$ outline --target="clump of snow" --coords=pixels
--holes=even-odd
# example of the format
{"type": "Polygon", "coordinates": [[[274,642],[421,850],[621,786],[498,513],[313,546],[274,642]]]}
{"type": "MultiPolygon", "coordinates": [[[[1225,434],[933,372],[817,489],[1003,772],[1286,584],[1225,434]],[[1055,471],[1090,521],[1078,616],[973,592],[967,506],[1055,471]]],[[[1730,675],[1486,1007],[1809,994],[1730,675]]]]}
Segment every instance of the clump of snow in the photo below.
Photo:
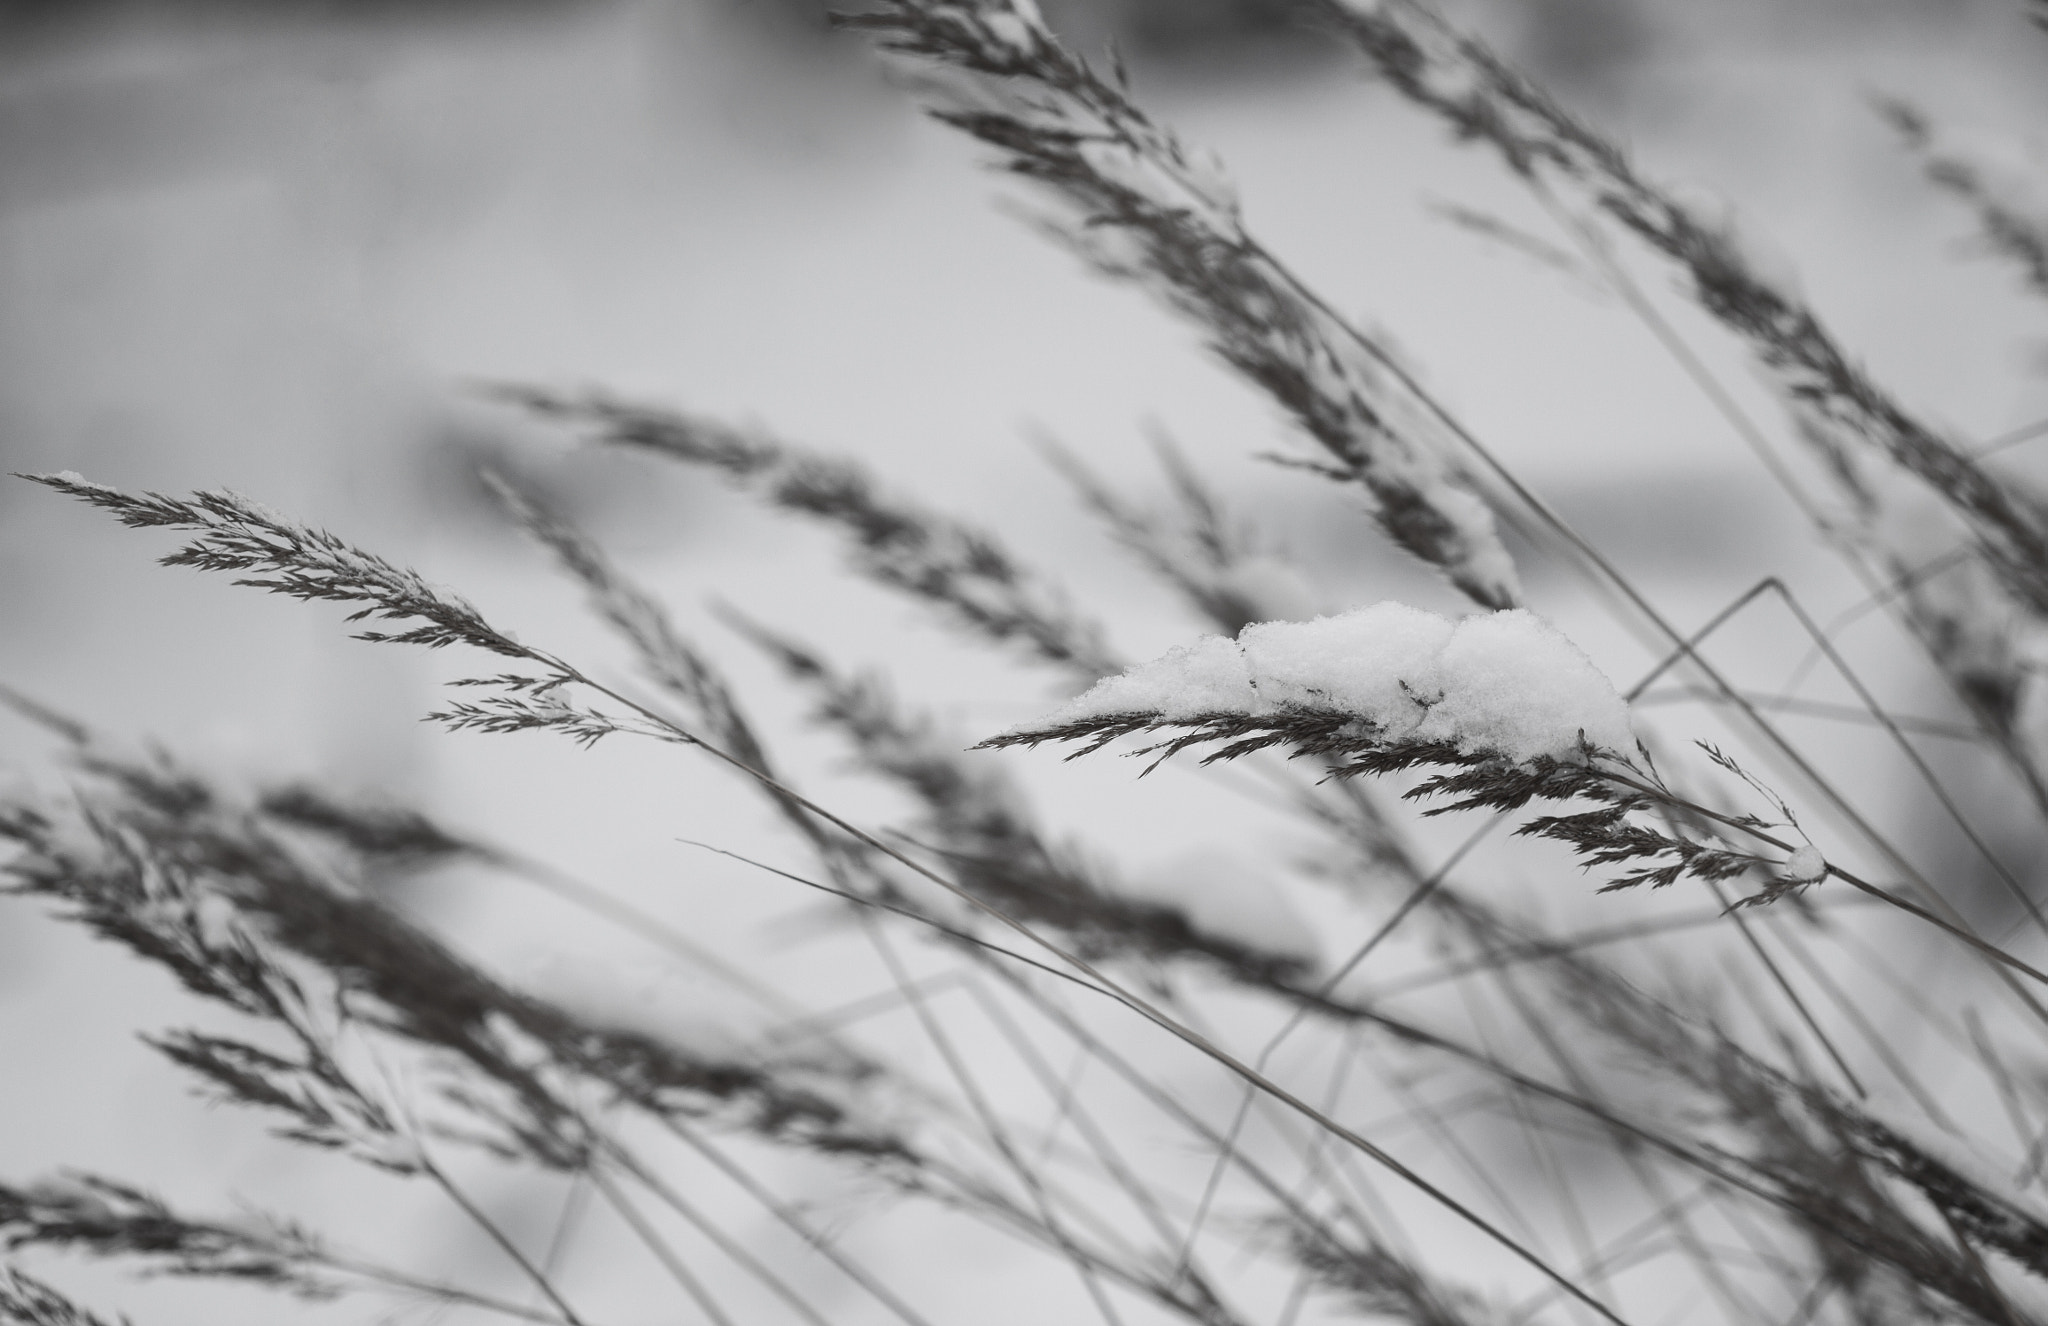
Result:
{"type": "Polygon", "coordinates": [[[1782,866],[1781,877],[1788,882],[1803,883],[1817,882],[1827,876],[1828,864],[1820,851],[1810,844],[1806,844],[1793,851],[1782,866]]]}
{"type": "Polygon", "coordinates": [[[1245,627],[1236,641],[1209,636],[1106,680],[1022,732],[1135,716],[1179,723],[1226,715],[1260,716],[1303,711],[1345,714],[1365,723],[1379,742],[1427,741],[1449,743],[1465,754],[1492,753],[1520,763],[1541,756],[1571,758],[1582,735],[1596,746],[1626,752],[1635,746],[1626,704],[1591,660],[1557,629],[1524,608],[1474,615],[1454,623],[1440,615],[1391,601],[1305,622],[1258,623],[1245,627]]]}
{"type": "Polygon", "coordinates": [[[1576,748],[1580,730],[1593,744],[1626,752],[1635,744],[1625,707],[1609,681],[1571,640],[1530,611],[1518,609],[1464,619],[1435,660],[1439,697],[1414,735],[1419,739],[1455,742],[1461,751],[1492,750],[1519,761],[1545,754],[1567,754],[1576,748]]]}
{"type": "Polygon", "coordinates": [[[1246,627],[1238,636],[1243,662],[1260,698],[1271,706],[1341,710],[1370,718],[1387,738],[1399,737],[1421,720],[1424,707],[1407,686],[1430,675],[1434,658],[1448,645],[1455,629],[1450,621],[1436,614],[1391,601],[1346,613],[1302,622],[1259,623],[1246,627]]]}
{"type": "Polygon", "coordinates": [[[1206,636],[1191,644],[1178,647],[1152,663],[1139,665],[1102,681],[1046,719],[1046,726],[1125,713],[1155,714],[1172,721],[1190,720],[1206,714],[1251,712],[1257,700],[1238,645],[1224,637],[1206,636]]]}

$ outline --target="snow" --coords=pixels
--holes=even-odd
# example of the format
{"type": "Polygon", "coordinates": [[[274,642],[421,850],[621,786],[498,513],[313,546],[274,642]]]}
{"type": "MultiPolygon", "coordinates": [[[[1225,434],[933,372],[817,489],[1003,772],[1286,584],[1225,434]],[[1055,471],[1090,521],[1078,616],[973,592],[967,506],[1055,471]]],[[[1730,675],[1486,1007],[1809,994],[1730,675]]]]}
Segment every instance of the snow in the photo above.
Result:
{"type": "Polygon", "coordinates": [[[1627,752],[1635,745],[1625,706],[1608,680],[1572,641],[1530,611],[1518,609],[1464,619],[1436,660],[1436,680],[1441,696],[1415,734],[1418,739],[1451,741],[1462,751],[1493,750],[1519,761],[1539,755],[1568,755],[1576,749],[1580,730],[1596,745],[1627,752]]]}
{"type": "Polygon", "coordinates": [[[1392,601],[1364,609],[1305,622],[1277,622],[1249,625],[1239,635],[1239,646],[1258,694],[1270,706],[1341,710],[1371,717],[1387,738],[1403,735],[1423,718],[1423,707],[1403,686],[1404,680],[1427,678],[1436,655],[1448,646],[1455,629],[1450,621],[1436,614],[1392,601]]]}
{"type": "Polygon", "coordinates": [[[1816,882],[1826,877],[1828,865],[1822,853],[1809,843],[1794,850],[1784,863],[1782,869],[1782,879],[1793,882],[1816,882]]]}
{"type": "Polygon", "coordinates": [[[1258,623],[1245,627],[1236,641],[1208,636],[1102,682],[1022,732],[1135,716],[1182,723],[1225,715],[1259,716],[1302,711],[1350,715],[1367,724],[1378,743],[1447,742],[1463,753],[1495,754],[1520,763],[1542,756],[1572,758],[1582,732],[1594,745],[1627,753],[1635,745],[1626,705],[1591,660],[1557,629],[1524,608],[1474,615],[1456,621],[1391,600],[1311,621],[1258,623]]]}
{"type": "Polygon", "coordinates": [[[1251,713],[1258,700],[1237,643],[1222,637],[1205,635],[1192,644],[1180,646],[1154,662],[1134,667],[1117,676],[1104,679],[1045,721],[1053,725],[1116,714],[1154,714],[1172,721],[1192,720],[1211,713],[1251,713]]]}

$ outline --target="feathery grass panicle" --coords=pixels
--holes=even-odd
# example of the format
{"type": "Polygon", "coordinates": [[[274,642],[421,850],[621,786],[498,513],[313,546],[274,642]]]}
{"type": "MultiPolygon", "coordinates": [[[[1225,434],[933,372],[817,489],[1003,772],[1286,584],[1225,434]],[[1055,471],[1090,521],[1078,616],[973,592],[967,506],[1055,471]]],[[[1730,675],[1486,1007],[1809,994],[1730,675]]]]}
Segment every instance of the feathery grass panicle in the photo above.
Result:
{"type": "Polygon", "coordinates": [[[551,731],[566,736],[587,749],[608,736],[627,731],[659,740],[680,741],[688,738],[630,715],[620,716],[566,700],[561,691],[575,679],[565,675],[534,677],[521,674],[498,674],[490,677],[466,678],[451,682],[450,686],[490,688],[500,692],[474,701],[452,701],[425,716],[452,731],[503,734],[530,731],[551,731]]]}
{"type": "Polygon", "coordinates": [[[1517,765],[1541,756],[1563,761],[1590,745],[1626,761],[1635,743],[1623,702],[1585,656],[1550,625],[1521,609],[1456,622],[1398,603],[1387,602],[1311,621],[1248,624],[1234,640],[1209,636],[1109,678],[1046,717],[989,740],[995,747],[1097,736],[1101,742],[1135,731],[1185,727],[1197,732],[1173,747],[1249,733],[1266,734],[1220,756],[1227,759],[1283,741],[1308,754],[1386,755],[1413,746],[1517,765]]]}
{"type": "Polygon", "coordinates": [[[457,681],[452,685],[497,691],[478,700],[454,702],[428,716],[452,729],[496,733],[541,730],[558,731],[587,746],[613,733],[628,731],[677,741],[691,738],[631,715],[617,716],[564,699],[563,689],[583,680],[559,660],[527,646],[491,625],[465,600],[331,534],[288,519],[238,494],[206,491],[184,500],[155,493],[131,494],[69,474],[24,476],[109,512],[130,528],[171,528],[199,535],[161,563],[220,572],[249,572],[233,582],[304,600],[365,604],[347,618],[417,623],[400,632],[360,631],[355,639],[440,649],[458,643],[541,667],[544,674],[506,673],[457,681]]]}
{"type": "Polygon", "coordinates": [[[1134,103],[1121,64],[1103,77],[1062,45],[1029,5],[1006,0],[892,0],[876,9],[840,17],[841,26],[870,33],[884,49],[924,58],[969,76],[964,89],[938,91],[933,116],[996,150],[999,167],[1042,186],[1064,209],[1048,228],[1103,273],[1144,286],[1199,328],[1216,354],[1274,400],[1324,452],[1315,468],[1370,492],[1379,525],[1397,545],[1435,567],[1479,605],[1499,610],[1522,602],[1516,569],[1496,531],[1493,514],[1461,471],[1451,436],[1384,348],[1340,318],[1246,231],[1238,200],[1218,172],[1134,103]]]}
{"type": "Polygon", "coordinates": [[[200,492],[185,500],[156,493],[131,494],[66,473],[22,476],[109,512],[130,528],[166,528],[198,535],[183,547],[161,559],[162,564],[225,572],[248,572],[234,582],[304,600],[366,605],[347,618],[418,623],[399,633],[362,631],[358,639],[442,648],[458,642],[511,658],[527,656],[518,642],[490,627],[466,600],[431,585],[415,573],[355,547],[329,533],[291,521],[241,495],[224,491],[200,492]]]}
{"type": "MultiPolygon", "coordinates": [[[[348,1027],[366,1028],[426,1052],[452,1073],[457,1111],[498,1136],[494,1149],[554,1168],[578,1169],[593,1140],[565,1088],[580,1078],[659,1118],[704,1119],[830,1153],[909,1163],[913,1153],[817,1090],[823,1082],[786,1083],[773,1063],[704,1057],[637,1031],[586,1024],[563,1009],[506,988],[470,966],[424,932],[338,879],[326,879],[252,817],[205,798],[172,809],[117,789],[98,796],[84,791],[67,827],[56,815],[23,807],[4,826],[22,851],[7,867],[9,891],[58,900],[95,930],[172,971],[191,991],[288,1031],[296,1059],[219,1038],[173,1032],[158,1047],[231,1098],[289,1112],[301,1139],[354,1148],[371,1161],[404,1171],[416,1165],[388,1106],[343,1064],[336,1038],[348,1027]],[[308,980],[330,982],[339,1025],[326,1024],[308,980]]],[[[129,782],[148,784],[150,771],[134,767],[129,782]]]]}
{"type": "Polygon", "coordinates": [[[525,387],[505,387],[500,396],[574,428],[593,444],[633,448],[678,462],[711,468],[773,507],[834,525],[851,540],[853,565],[858,574],[930,604],[954,624],[1000,643],[1016,642],[1049,663],[1093,679],[1122,666],[1108,650],[1101,626],[1076,611],[1065,594],[1017,561],[991,533],[883,494],[865,471],[847,460],[815,454],[700,416],[630,404],[599,394],[571,397],[525,387]]]}

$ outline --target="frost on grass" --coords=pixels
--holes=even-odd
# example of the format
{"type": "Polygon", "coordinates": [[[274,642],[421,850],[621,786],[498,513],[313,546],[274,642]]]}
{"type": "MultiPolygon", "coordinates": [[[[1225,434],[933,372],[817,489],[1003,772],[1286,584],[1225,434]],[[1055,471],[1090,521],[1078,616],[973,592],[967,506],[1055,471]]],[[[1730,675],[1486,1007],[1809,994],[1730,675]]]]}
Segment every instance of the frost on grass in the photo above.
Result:
{"type": "Polygon", "coordinates": [[[991,740],[995,746],[1177,726],[1237,726],[1250,732],[1260,721],[1307,717],[1342,720],[1327,736],[1357,751],[1424,745],[1521,764],[1537,759],[1573,760],[1585,746],[1625,753],[1635,748],[1626,706],[1608,680],[1569,639],[1535,614],[1519,609],[1470,616],[1458,622],[1396,602],[1383,603],[1301,623],[1275,622],[1248,625],[1235,640],[1209,636],[1099,683],[1048,716],[991,740]]]}

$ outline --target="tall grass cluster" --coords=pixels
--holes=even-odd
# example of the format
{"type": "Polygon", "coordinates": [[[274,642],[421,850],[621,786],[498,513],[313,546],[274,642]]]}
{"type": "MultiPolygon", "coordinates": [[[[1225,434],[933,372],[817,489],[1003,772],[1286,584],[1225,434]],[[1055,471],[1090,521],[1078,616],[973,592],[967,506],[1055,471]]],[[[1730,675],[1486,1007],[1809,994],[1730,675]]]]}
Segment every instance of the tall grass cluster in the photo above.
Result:
{"type": "MultiPolygon", "coordinates": [[[[559,778],[624,742],[721,770],[779,827],[784,851],[746,864],[760,887],[830,907],[828,943],[877,980],[810,1008],[703,934],[657,921],[601,879],[576,879],[410,806],[371,803],[304,782],[247,791],[11,689],[0,697],[62,748],[65,768],[0,803],[5,890],[151,965],[213,1012],[145,1035],[200,1090],[290,1143],[431,1193],[493,1249],[495,1275],[391,1256],[320,1213],[174,1204],[115,1174],[0,1175],[0,1322],[76,1326],[112,1319],[61,1286],[78,1257],[432,1320],[934,1323],[947,1258],[880,1254],[860,1226],[914,1208],[1011,1242],[1048,1320],[1252,1326],[1355,1320],[1423,1325],[2048,1322],[2048,919],[2036,860],[2048,825],[2048,499],[2006,463],[2040,431],[1964,442],[1886,388],[1729,213],[1699,203],[1420,0],[1308,0],[1301,22],[1533,193],[1555,233],[1463,219],[1594,282],[1673,355],[1864,593],[1825,612],[1773,577],[1703,617],[1679,617],[1516,473],[1376,328],[1343,312],[1262,241],[1221,166],[1152,113],[1118,57],[1070,50],[1026,0],[882,0],[837,20],[903,74],[934,116],[1021,183],[1035,229],[1096,275],[1156,299],[1283,422],[1291,481],[1339,489],[1370,515],[1358,523],[1456,591],[1458,616],[1371,599],[1318,614],[1283,552],[1180,453],[1163,447],[1161,497],[1119,492],[1081,455],[1053,450],[1081,505],[1187,615],[1183,645],[1149,662],[1120,653],[1114,628],[994,534],[918,503],[901,480],[760,429],[598,391],[500,383],[489,394],[575,447],[632,451],[837,538],[845,575],[870,581],[1009,665],[1008,727],[957,731],[883,674],[857,670],[792,632],[772,601],[729,606],[714,649],[515,471],[481,476],[505,515],[588,602],[590,635],[538,640],[409,568],[235,492],[137,493],[72,473],[21,476],[170,548],[162,562],[325,606],[376,648],[440,651],[449,689],[430,719],[462,741],[563,739],[559,778]],[[632,933],[736,1012],[730,1036],[521,986],[407,902],[412,884],[454,867],[560,898],[632,933]],[[1294,857],[1191,864],[1162,886],[1121,877],[1113,848],[1053,828],[1029,788],[1122,753],[1159,799],[1198,786],[1204,839],[1236,797],[1249,824],[1291,823],[1294,857]],[[1553,626],[1547,594],[1595,604],[1656,663],[1625,677],[1553,626]],[[1750,674],[1719,639],[1763,619],[1804,657],[1789,684],[1750,674]],[[1734,345],[1769,385],[1777,413],[1762,415],[1690,349],[1699,334],[1734,345]],[[542,1176],[559,1216],[542,1229],[487,1196],[500,1171],[542,1176]],[[810,768],[821,740],[880,796],[849,810],[810,768]],[[800,696],[811,731],[794,743],[757,715],[771,689],[800,696]],[[1874,782],[1909,784],[1925,816],[1902,823],[1863,802],[1874,782]],[[1705,324],[1674,324],[1666,288],[1705,324]]],[[[2025,292],[2048,296],[2048,181],[1988,156],[1911,104],[1873,108],[2025,292]]],[[[684,802],[649,834],[727,846],[684,802]]]]}

